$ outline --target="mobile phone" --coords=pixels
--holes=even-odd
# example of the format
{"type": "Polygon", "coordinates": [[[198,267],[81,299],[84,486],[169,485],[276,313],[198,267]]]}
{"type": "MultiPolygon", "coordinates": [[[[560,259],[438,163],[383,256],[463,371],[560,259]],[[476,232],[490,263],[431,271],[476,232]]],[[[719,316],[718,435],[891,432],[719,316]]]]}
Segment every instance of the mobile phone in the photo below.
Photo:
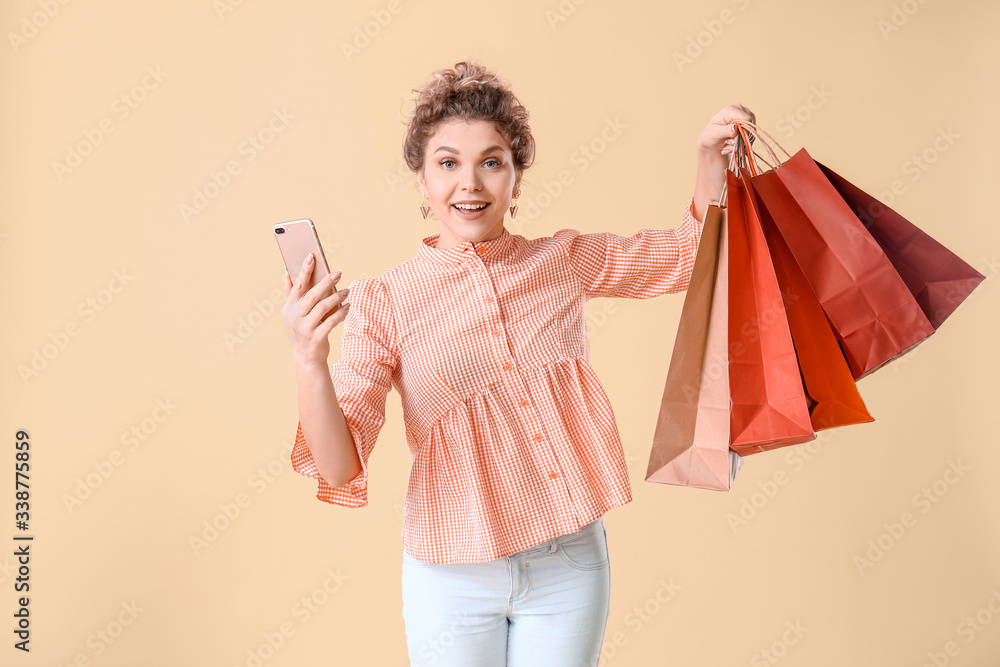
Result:
{"type": "MultiPolygon", "coordinates": [[[[276,240],[287,270],[293,282],[297,279],[305,259],[311,251],[316,259],[306,292],[314,286],[318,280],[321,280],[331,273],[314,224],[309,218],[275,224],[273,228],[276,240]]],[[[332,286],[324,296],[329,296],[333,291],[332,286]]]]}

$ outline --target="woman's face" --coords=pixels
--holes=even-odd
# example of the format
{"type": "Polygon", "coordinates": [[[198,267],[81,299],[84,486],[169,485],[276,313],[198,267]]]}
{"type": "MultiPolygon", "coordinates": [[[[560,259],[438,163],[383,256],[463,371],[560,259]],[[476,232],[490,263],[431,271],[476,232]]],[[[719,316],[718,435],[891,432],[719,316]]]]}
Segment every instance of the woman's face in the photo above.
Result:
{"type": "Polygon", "coordinates": [[[509,144],[497,131],[492,122],[480,120],[469,121],[454,119],[441,123],[429,140],[425,151],[423,167],[416,174],[422,194],[429,199],[431,207],[440,223],[440,236],[437,243],[438,249],[448,249],[466,241],[480,242],[498,237],[502,233],[504,217],[513,194],[519,184],[520,176],[514,166],[509,144]],[[455,204],[469,204],[477,208],[462,207],[455,204]]]}

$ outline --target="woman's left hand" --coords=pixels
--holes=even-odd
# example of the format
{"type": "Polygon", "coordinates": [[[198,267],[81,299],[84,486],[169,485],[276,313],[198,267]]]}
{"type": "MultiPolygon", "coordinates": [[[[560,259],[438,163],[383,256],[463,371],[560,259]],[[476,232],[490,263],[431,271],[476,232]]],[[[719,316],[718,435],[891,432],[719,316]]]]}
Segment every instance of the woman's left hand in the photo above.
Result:
{"type": "Polygon", "coordinates": [[[733,123],[737,121],[744,121],[756,124],[755,116],[751,110],[742,105],[728,105],[715,114],[699,135],[698,143],[699,151],[704,151],[717,155],[728,155],[732,152],[736,133],[733,123]]]}
{"type": "Polygon", "coordinates": [[[728,105],[715,114],[700,134],[698,140],[698,163],[692,212],[697,219],[703,222],[708,205],[718,200],[726,180],[725,174],[729,163],[729,156],[732,152],[736,133],[733,123],[739,121],[757,122],[753,112],[743,105],[728,105]]]}

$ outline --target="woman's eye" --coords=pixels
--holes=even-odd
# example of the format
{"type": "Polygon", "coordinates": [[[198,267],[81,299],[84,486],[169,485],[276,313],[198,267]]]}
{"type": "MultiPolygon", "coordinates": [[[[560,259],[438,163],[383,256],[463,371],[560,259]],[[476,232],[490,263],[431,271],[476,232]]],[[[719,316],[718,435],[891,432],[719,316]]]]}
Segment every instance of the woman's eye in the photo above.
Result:
{"type": "Polygon", "coordinates": [[[502,164],[501,161],[494,158],[490,158],[492,159],[487,160],[486,164],[493,163],[494,163],[498,166],[502,164]]]}
{"type": "Polygon", "coordinates": [[[454,160],[446,159],[441,161],[441,165],[444,166],[445,166],[450,163],[453,164],[454,164],[454,160]]]}

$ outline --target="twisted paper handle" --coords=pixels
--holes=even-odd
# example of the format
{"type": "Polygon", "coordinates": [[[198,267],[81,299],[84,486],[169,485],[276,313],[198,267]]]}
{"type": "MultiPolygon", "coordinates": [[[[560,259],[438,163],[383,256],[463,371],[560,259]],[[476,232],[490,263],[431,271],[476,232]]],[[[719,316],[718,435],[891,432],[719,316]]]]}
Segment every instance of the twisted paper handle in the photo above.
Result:
{"type": "MultiPolygon", "coordinates": [[[[752,176],[757,176],[762,170],[758,164],[758,160],[772,170],[778,167],[783,162],[772,148],[771,143],[779,148],[789,159],[791,155],[769,134],[754,123],[747,121],[734,121],[733,125],[736,129],[737,133],[734,149],[730,155],[729,170],[738,173],[738,168],[744,168],[750,170],[752,176]],[[769,159],[762,156],[751,148],[753,143],[758,143],[763,146],[769,159]]],[[[719,207],[725,207],[727,199],[727,184],[725,182],[718,201],[719,207]]]]}
{"type": "Polygon", "coordinates": [[[758,154],[755,154],[759,159],[773,168],[775,168],[783,162],[778,157],[771,146],[772,143],[779,148],[789,159],[793,156],[779,144],[776,139],[754,123],[747,121],[735,121],[733,125],[736,125],[738,131],[742,130],[758,141],[764,146],[767,152],[774,164],[772,165],[758,154]],[[769,139],[769,144],[764,138],[769,139]]]}

